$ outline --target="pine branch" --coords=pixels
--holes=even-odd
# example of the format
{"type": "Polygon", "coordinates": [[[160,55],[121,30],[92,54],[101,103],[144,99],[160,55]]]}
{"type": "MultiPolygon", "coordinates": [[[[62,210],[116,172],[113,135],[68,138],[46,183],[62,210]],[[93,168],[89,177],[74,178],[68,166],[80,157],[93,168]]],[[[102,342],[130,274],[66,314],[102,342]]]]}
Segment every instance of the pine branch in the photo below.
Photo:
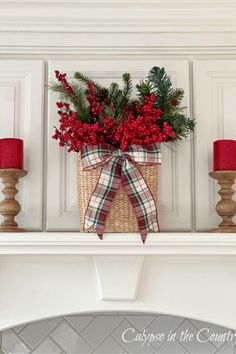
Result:
{"type": "Polygon", "coordinates": [[[170,138],[169,141],[175,141],[179,140],[186,139],[189,134],[193,131],[195,126],[195,120],[188,117],[187,117],[183,114],[176,114],[175,116],[169,117],[167,118],[169,119],[163,119],[163,122],[166,121],[172,126],[176,136],[175,138],[170,138]]]}
{"type": "Polygon", "coordinates": [[[142,101],[144,100],[145,96],[148,96],[154,92],[154,87],[153,83],[147,80],[141,80],[136,86],[136,88],[138,92],[137,97],[138,95],[139,100],[142,101]]]}
{"type": "Polygon", "coordinates": [[[99,91],[100,90],[102,89],[102,86],[98,83],[90,78],[84,74],[80,72],[76,72],[74,75],[74,79],[75,78],[81,83],[85,85],[88,81],[91,82],[95,89],[99,91]]]}
{"type": "Polygon", "coordinates": [[[122,108],[121,105],[123,96],[122,94],[122,90],[118,89],[113,97],[114,113],[114,118],[116,119],[120,117],[122,112],[122,108]]]}
{"type": "Polygon", "coordinates": [[[60,93],[60,95],[61,99],[66,100],[68,100],[72,102],[73,99],[74,101],[74,94],[70,93],[65,89],[63,85],[59,83],[60,84],[53,82],[52,82],[49,87],[50,90],[56,92],[60,93]]]}
{"type": "Polygon", "coordinates": [[[170,104],[174,105],[175,106],[179,106],[179,105],[181,102],[184,96],[184,90],[180,88],[175,88],[177,89],[172,89],[167,98],[170,102],[170,104]]]}
{"type": "Polygon", "coordinates": [[[118,95],[118,101],[119,107],[117,107],[117,109],[119,108],[119,115],[121,115],[124,109],[124,107],[128,105],[130,101],[130,97],[132,93],[133,87],[131,76],[129,73],[124,73],[122,76],[122,78],[124,85],[120,95],[118,95]]]}
{"type": "Polygon", "coordinates": [[[129,73],[125,73],[122,75],[122,79],[124,84],[123,93],[122,91],[123,95],[123,99],[124,97],[127,101],[129,99],[132,93],[133,87],[132,78],[131,80],[131,75],[129,73]]]}
{"type": "Polygon", "coordinates": [[[119,85],[117,83],[113,82],[110,84],[109,91],[109,96],[108,94],[109,99],[109,103],[113,103],[114,99],[114,97],[117,93],[117,92],[119,89],[119,85]]]}
{"type": "Polygon", "coordinates": [[[73,93],[68,92],[62,84],[58,83],[53,83],[50,85],[50,89],[55,92],[59,92],[61,100],[72,103],[73,109],[76,113],[77,117],[77,119],[84,121],[89,117],[89,113],[88,106],[86,102],[84,93],[84,89],[76,85],[72,84],[71,83],[72,90],[73,88],[73,93]]]}
{"type": "Polygon", "coordinates": [[[149,72],[148,75],[148,79],[152,82],[154,83],[156,88],[160,87],[164,89],[167,95],[170,91],[172,87],[172,84],[170,78],[166,72],[164,67],[162,68],[154,66],[149,72]]]}
{"type": "Polygon", "coordinates": [[[157,103],[156,101],[157,106],[163,109],[167,98],[172,89],[172,84],[170,78],[167,74],[165,70],[165,68],[153,67],[148,74],[148,80],[154,84],[157,97],[157,103]]]}
{"type": "Polygon", "coordinates": [[[108,117],[114,118],[114,110],[111,106],[108,106],[105,108],[104,117],[110,116],[108,117]]]}

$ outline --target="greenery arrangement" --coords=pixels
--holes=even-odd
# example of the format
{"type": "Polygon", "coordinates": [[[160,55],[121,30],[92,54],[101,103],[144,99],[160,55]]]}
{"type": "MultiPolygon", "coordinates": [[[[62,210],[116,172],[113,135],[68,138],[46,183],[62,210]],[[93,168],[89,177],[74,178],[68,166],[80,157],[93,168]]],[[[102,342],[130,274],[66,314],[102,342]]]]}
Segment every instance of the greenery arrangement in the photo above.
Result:
{"type": "Polygon", "coordinates": [[[153,67],[145,78],[136,85],[136,98],[133,97],[134,87],[130,73],[124,73],[122,77],[123,87],[119,86],[117,82],[112,82],[108,88],[102,86],[79,71],[74,74],[74,80],[68,82],[66,74],[56,70],[55,74],[58,81],[50,85],[52,90],[60,93],[61,101],[57,102],[60,126],[55,132],[53,138],[58,139],[61,146],[68,146],[70,151],[80,151],[83,144],[94,145],[101,143],[107,143],[124,150],[131,144],[143,145],[160,142],[175,142],[186,138],[194,128],[194,120],[186,116],[183,112],[184,107],[180,107],[185,92],[179,88],[174,88],[165,68],[153,67]]]}

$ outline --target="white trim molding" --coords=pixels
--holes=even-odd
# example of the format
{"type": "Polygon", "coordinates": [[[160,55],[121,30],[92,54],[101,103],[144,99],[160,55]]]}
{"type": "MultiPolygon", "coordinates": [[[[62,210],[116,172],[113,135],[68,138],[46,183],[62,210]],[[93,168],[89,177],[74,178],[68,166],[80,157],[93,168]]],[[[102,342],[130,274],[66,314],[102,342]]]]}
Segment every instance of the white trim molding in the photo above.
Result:
{"type": "Polygon", "coordinates": [[[137,32],[141,33],[146,32],[200,32],[204,31],[209,32],[236,32],[236,5],[235,1],[197,1],[185,1],[181,0],[163,1],[164,0],[148,1],[143,0],[135,1],[99,1],[36,1],[6,1],[2,0],[0,4],[1,6],[0,19],[0,31],[5,32],[69,32],[73,33],[84,32],[137,32]]]}
{"type": "Polygon", "coordinates": [[[203,47],[235,47],[236,21],[236,2],[231,0],[219,1],[173,0],[169,1],[159,0],[120,1],[96,0],[89,1],[75,0],[41,0],[36,2],[32,0],[23,1],[19,0],[12,1],[0,0],[0,46],[6,50],[16,48],[17,52],[22,52],[27,48],[44,48],[45,53],[51,52],[57,48],[75,48],[82,49],[88,47],[126,47],[130,48],[139,47],[186,47],[191,46],[196,48],[203,47]]]}
{"type": "Polygon", "coordinates": [[[104,235],[104,239],[102,242],[95,233],[77,233],[43,232],[39,233],[35,232],[34,233],[2,234],[0,241],[0,256],[7,255],[75,255],[174,255],[178,256],[189,255],[196,255],[200,256],[207,255],[236,255],[236,235],[232,234],[196,233],[150,233],[145,244],[143,245],[139,234],[126,234],[108,233],[104,235]]]}

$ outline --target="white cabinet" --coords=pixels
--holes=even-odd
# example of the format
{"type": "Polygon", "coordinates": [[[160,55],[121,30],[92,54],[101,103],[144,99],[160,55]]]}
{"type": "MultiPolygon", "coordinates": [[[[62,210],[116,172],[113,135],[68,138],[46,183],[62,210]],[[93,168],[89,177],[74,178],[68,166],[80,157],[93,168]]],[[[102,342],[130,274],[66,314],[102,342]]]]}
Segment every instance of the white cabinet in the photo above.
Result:
{"type": "MultiPolygon", "coordinates": [[[[51,139],[54,130],[52,126],[58,126],[57,108],[55,104],[57,97],[55,93],[51,93],[49,97],[48,144],[47,196],[47,230],[79,230],[79,220],[76,184],[76,154],[73,153],[69,154],[63,149],[59,147],[57,142],[51,139]]],[[[160,169],[160,177],[159,214],[160,226],[162,230],[191,230],[191,193],[190,142],[186,141],[177,145],[175,151],[163,145],[162,148],[163,160],[163,164],[160,169]]],[[[57,69],[68,73],[71,77],[75,71],[83,71],[93,78],[105,85],[113,81],[119,81],[123,72],[130,72],[136,82],[147,74],[148,70],[155,65],[158,66],[164,66],[170,74],[175,85],[179,87],[183,87],[185,91],[185,98],[183,104],[189,107],[189,74],[188,61],[182,60],[145,59],[137,60],[132,56],[128,57],[130,58],[102,60],[97,57],[93,57],[89,59],[50,61],[49,70],[49,80],[54,79],[54,70],[57,69]]]]}
{"type": "Polygon", "coordinates": [[[196,221],[197,229],[200,230],[211,228],[217,226],[220,220],[215,211],[215,205],[219,197],[217,193],[218,187],[215,180],[211,179],[208,174],[213,168],[213,141],[220,139],[236,139],[236,122],[235,111],[236,89],[236,60],[198,60],[194,62],[194,98],[195,116],[197,121],[196,130],[196,139],[195,143],[196,161],[196,221]]]}
{"type": "Polygon", "coordinates": [[[7,137],[15,137],[24,139],[24,168],[28,171],[28,175],[18,183],[19,194],[17,196],[22,206],[22,210],[20,214],[16,219],[22,227],[33,230],[40,230],[42,227],[42,199],[43,191],[42,187],[43,163],[43,141],[42,133],[43,121],[42,117],[43,101],[43,61],[39,60],[6,60],[0,60],[0,105],[1,109],[0,118],[0,138],[7,137]]]}

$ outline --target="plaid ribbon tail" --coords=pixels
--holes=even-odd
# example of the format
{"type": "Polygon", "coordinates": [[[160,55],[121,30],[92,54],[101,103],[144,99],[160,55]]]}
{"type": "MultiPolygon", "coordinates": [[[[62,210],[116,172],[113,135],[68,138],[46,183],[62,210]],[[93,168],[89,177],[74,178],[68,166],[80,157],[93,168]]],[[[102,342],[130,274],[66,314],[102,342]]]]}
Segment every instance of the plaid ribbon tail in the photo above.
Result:
{"type": "Polygon", "coordinates": [[[121,179],[122,185],[133,207],[134,212],[136,216],[140,232],[141,238],[143,243],[145,243],[147,235],[149,231],[158,232],[159,230],[157,210],[155,201],[146,183],[144,178],[141,173],[132,162],[131,163],[128,159],[124,159],[122,166],[121,179]]]}
{"type": "Polygon", "coordinates": [[[116,193],[120,185],[121,181],[120,177],[121,173],[121,164],[118,157],[114,156],[113,158],[106,162],[101,171],[100,177],[98,182],[92,195],[85,213],[84,222],[84,230],[86,231],[92,228],[95,230],[100,239],[102,239],[105,227],[106,220],[116,193]]]}
{"type": "Polygon", "coordinates": [[[145,243],[147,235],[147,233],[143,234],[141,234],[141,237],[143,244],[145,243]]]}

